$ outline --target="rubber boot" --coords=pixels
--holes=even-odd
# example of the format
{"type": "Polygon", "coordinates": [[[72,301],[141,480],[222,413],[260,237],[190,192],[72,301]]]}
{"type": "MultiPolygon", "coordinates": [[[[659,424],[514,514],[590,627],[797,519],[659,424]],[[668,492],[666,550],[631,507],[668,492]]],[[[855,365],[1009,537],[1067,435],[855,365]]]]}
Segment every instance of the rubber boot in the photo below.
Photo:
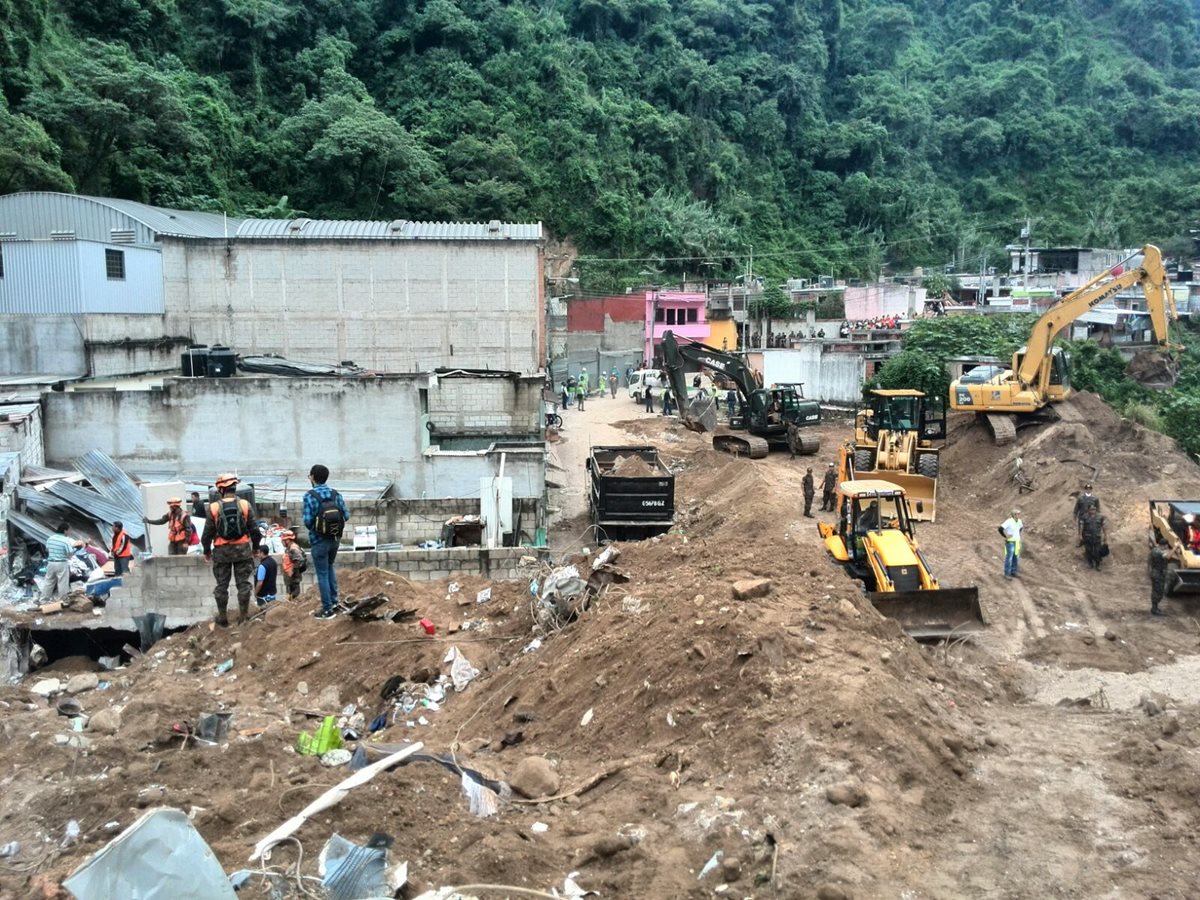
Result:
{"type": "Polygon", "coordinates": [[[249,619],[248,605],[248,601],[244,604],[239,601],[239,613],[237,621],[237,624],[241,625],[246,623],[249,619]]]}
{"type": "Polygon", "coordinates": [[[215,618],[215,623],[221,627],[228,627],[229,624],[227,616],[227,612],[225,607],[218,607],[218,612],[215,618]]]}

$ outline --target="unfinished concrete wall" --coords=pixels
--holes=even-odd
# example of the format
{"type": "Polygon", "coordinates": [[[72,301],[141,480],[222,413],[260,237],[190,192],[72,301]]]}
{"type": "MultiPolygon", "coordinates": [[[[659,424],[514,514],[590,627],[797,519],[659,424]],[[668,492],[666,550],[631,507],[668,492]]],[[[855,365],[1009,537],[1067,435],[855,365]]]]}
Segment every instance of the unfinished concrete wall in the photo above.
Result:
{"type": "Polygon", "coordinates": [[[166,336],[164,317],[160,315],[90,314],[73,316],[50,315],[28,316],[6,316],[0,332],[0,375],[36,375],[108,377],[179,369],[181,352],[189,342],[188,337],[166,336]]]}
{"type": "Polygon", "coordinates": [[[161,390],[81,389],[44,395],[46,458],[61,464],[98,447],[129,472],[172,472],[194,476],[231,470],[303,476],[315,461],[331,467],[334,487],[339,477],[391,478],[397,497],[426,499],[479,498],[479,478],[496,474],[505,452],[505,475],[513,479],[513,497],[540,498],[544,495],[544,451],[538,442],[518,448],[470,449],[442,452],[430,447],[421,412],[422,391],[432,407],[443,389],[453,390],[459,403],[500,403],[508,391],[511,409],[464,407],[462,421],[500,422],[487,428],[510,428],[511,439],[537,442],[541,435],[529,411],[540,399],[541,379],[534,376],[498,384],[496,379],[440,379],[433,385],[427,376],[393,376],[363,379],[255,377],[222,379],[166,378],[161,390]]]}
{"type": "Polygon", "coordinates": [[[19,403],[21,404],[0,405],[0,454],[13,453],[18,454],[18,468],[44,465],[45,461],[43,428],[41,406],[37,403],[19,403]]]}
{"type": "MultiPolygon", "coordinates": [[[[154,611],[165,616],[167,628],[183,627],[210,619],[215,613],[212,566],[199,556],[157,557],[136,563],[134,569],[125,576],[123,586],[113,590],[101,616],[88,616],[79,626],[132,629],[131,617],[154,611]]],[[[453,548],[442,550],[407,550],[380,552],[340,552],[335,565],[342,570],[378,566],[396,572],[413,581],[427,581],[464,575],[479,576],[500,580],[519,580],[533,576],[537,570],[528,564],[528,559],[544,557],[548,551],[523,548],[486,549],[482,548],[453,548]]],[[[305,589],[314,584],[311,566],[303,581],[305,589]]],[[[236,591],[231,588],[230,609],[237,612],[236,591]]],[[[305,614],[297,607],[296,615],[305,614]]]]}
{"type": "Polygon", "coordinates": [[[190,241],[163,239],[163,263],[168,333],[191,334],[199,343],[228,345],[241,354],[274,353],[300,361],[331,362],[350,359],[362,366],[389,372],[415,372],[445,366],[536,372],[542,366],[544,313],[541,303],[542,276],[539,247],[534,242],[298,240],[294,241],[190,241]]]}
{"type": "Polygon", "coordinates": [[[862,396],[862,386],[866,373],[865,357],[861,354],[848,352],[826,352],[820,341],[800,345],[795,349],[762,350],[749,353],[747,357],[751,365],[762,371],[764,384],[782,383],[803,383],[806,397],[832,403],[858,403],[862,396]]]}

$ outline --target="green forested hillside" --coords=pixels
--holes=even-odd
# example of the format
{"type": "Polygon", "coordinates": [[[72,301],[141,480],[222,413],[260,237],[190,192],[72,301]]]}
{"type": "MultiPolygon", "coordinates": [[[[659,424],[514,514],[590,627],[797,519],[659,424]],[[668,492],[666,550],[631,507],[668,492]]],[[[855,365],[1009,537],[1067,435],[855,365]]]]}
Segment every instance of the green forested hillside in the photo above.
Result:
{"type": "Polygon", "coordinates": [[[938,264],[1006,242],[1022,218],[1033,215],[1040,240],[1108,245],[1176,241],[1200,217],[1200,8],[1194,0],[918,0],[906,4],[864,0],[17,0],[0,0],[0,191],[54,188],[237,213],[296,210],[319,216],[542,219],[552,233],[595,255],[691,257],[746,249],[787,272],[856,274],[891,265],[938,264]]]}

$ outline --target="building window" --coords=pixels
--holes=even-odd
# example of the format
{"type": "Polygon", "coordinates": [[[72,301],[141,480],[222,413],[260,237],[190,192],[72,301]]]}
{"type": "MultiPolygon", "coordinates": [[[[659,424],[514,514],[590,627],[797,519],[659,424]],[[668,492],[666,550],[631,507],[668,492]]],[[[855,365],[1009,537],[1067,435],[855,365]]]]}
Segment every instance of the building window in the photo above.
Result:
{"type": "Polygon", "coordinates": [[[105,257],[106,275],[109,280],[125,280],[126,276],[125,271],[125,253],[119,250],[105,249],[105,257]]]}
{"type": "Polygon", "coordinates": [[[676,324],[676,311],[673,307],[666,310],[666,323],[672,325],[676,324]]]}
{"type": "Polygon", "coordinates": [[[0,278],[4,278],[3,253],[3,246],[4,245],[0,244],[0,278]]]}
{"type": "Polygon", "coordinates": [[[686,320],[688,324],[693,324],[698,322],[698,311],[695,307],[686,309],[686,320]]]}
{"type": "Polygon", "coordinates": [[[658,323],[663,323],[665,320],[665,310],[662,308],[655,308],[655,321],[658,323]]]}

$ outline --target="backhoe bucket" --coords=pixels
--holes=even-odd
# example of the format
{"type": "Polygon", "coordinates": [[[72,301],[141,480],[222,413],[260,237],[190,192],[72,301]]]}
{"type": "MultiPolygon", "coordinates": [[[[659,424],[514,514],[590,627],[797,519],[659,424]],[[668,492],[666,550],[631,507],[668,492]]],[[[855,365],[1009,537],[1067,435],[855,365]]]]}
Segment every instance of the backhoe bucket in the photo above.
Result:
{"type": "Polygon", "coordinates": [[[877,610],[886,617],[898,621],[909,636],[919,641],[953,640],[980,631],[986,624],[976,587],[896,592],[868,592],[868,597],[877,610]]]}
{"type": "Polygon", "coordinates": [[[686,427],[693,431],[702,432],[711,432],[715,429],[717,422],[717,404],[708,393],[700,392],[693,397],[683,415],[683,420],[686,427]]]}
{"type": "Polygon", "coordinates": [[[896,485],[905,491],[909,517],[915,521],[935,522],[937,479],[921,475],[890,471],[873,471],[855,474],[859,478],[876,478],[896,485]]]}

